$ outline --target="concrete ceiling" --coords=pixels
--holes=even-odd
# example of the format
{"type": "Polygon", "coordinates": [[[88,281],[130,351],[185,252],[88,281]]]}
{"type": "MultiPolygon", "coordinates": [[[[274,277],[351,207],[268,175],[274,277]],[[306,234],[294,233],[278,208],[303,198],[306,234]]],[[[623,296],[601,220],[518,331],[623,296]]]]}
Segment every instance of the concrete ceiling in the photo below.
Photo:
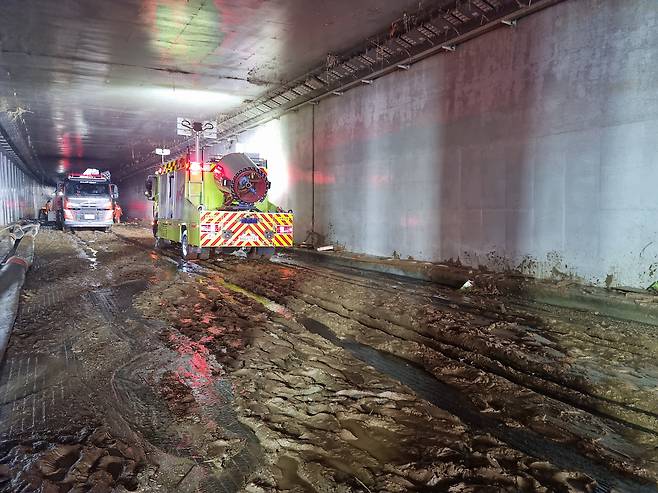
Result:
{"type": "Polygon", "coordinates": [[[19,154],[40,175],[50,180],[59,173],[91,165],[116,171],[148,156],[157,145],[172,145],[181,139],[174,134],[177,115],[206,120],[234,110],[323,62],[327,54],[349,50],[370,36],[385,30],[406,11],[413,12],[433,1],[419,4],[418,0],[187,0],[116,0],[111,2],[87,0],[1,0],[0,5],[0,126],[19,154]]]}

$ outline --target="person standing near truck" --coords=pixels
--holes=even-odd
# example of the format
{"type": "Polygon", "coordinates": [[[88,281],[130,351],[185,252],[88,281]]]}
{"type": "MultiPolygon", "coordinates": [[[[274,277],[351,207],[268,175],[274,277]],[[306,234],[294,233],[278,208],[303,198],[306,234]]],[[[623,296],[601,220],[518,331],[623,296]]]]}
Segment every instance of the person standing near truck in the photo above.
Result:
{"type": "Polygon", "coordinates": [[[118,202],[115,201],[114,206],[114,222],[120,225],[122,213],[122,209],[118,202]]]}

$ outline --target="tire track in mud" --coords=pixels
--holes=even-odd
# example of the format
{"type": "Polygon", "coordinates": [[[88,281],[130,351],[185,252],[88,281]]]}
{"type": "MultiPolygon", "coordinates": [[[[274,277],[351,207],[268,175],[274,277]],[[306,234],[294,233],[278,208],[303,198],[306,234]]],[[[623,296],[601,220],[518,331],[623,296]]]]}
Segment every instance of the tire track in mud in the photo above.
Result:
{"type": "Polygon", "coordinates": [[[463,422],[476,429],[490,434],[514,448],[532,456],[547,460],[557,467],[567,470],[578,470],[601,482],[605,485],[615,486],[631,493],[648,493],[658,491],[655,485],[637,482],[611,473],[608,469],[581,455],[573,450],[527,429],[512,428],[489,416],[483,414],[464,397],[462,393],[439,381],[431,374],[423,369],[412,365],[403,359],[354,341],[339,338],[324,324],[314,319],[304,317],[297,320],[310,332],[319,335],[384,374],[410,388],[420,397],[460,418],[463,422]]]}
{"type": "Polygon", "coordinates": [[[237,454],[229,460],[233,464],[218,477],[208,477],[200,486],[203,492],[210,493],[236,493],[241,490],[247,479],[262,463],[264,459],[262,450],[259,441],[251,429],[239,422],[235,408],[235,400],[230,383],[223,379],[215,383],[215,389],[224,402],[212,407],[210,414],[223,428],[242,440],[243,445],[237,454]]]}
{"type": "MultiPolygon", "coordinates": [[[[397,361],[393,366],[404,364],[411,367],[406,361],[398,357],[363,344],[349,342],[351,349],[358,348],[365,361],[384,373],[412,388],[424,399],[460,417],[466,422],[475,427],[491,433],[512,446],[530,455],[548,459],[553,463],[567,469],[575,468],[590,475],[601,482],[601,491],[605,491],[604,483],[621,486],[624,491],[634,492],[657,491],[656,486],[638,482],[621,476],[611,472],[602,465],[557,442],[551,441],[536,433],[528,430],[519,431],[512,429],[495,419],[482,414],[473,406],[463,411],[463,402],[468,402],[465,396],[458,391],[437,380],[434,376],[415,367],[412,373],[422,374],[404,381],[396,377],[395,371],[391,372],[390,357],[397,361]],[[390,362],[379,366],[372,364],[383,359],[390,362]],[[451,397],[437,400],[437,396],[446,395],[451,397]]],[[[210,261],[201,261],[189,264],[183,262],[172,252],[160,251],[160,255],[175,260],[182,270],[206,277],[212,272],[223,274],[235,274],[231,269],[231,264],[222,266],[210,261]]],[[[489,323],[504,320],[495,312],[488,312],[475,305],[462,307],[460,302],[457,312],[463,308],[489,323]]],[[[549,392],[542,386],[529,386],[522,381],[515,383],[543,396],[556,399],[566,404],[581,409],[582,405],[576,405],[569,399],[557,397],[549,392]]],[[[449,342],[444,345],[451,349],[445,356],[463,364],[464,352],[472,353],[471,348],[464,348],[449,342]]],[[[320,300],[308,297],[304,300],[304,294],[296,293],[293,297],[312,303],[324,310],[345,317],[346,315],[330,309],[320,300]]],[[[558,380],[552,382],[542,376],[520,368],[520,372],[526,377],[537,378],[565,388],[565,382],[558,380]]],[[[365,284],[346,279],[341,276],[322,276],[361,286],[368,289],[379,289],[369,282],[365,284]]],[[[587,412],[615,421],[614,417],[609,416],[594,409],[582,409],[587,412]]],[[[490,367],[481,367],[469,361],[470,365],[488,373],[498,374],[490,367]]],[[[439,300],[448,308],[457,302],[446,297],[439,300]]],[[[363,325],[363,321],[353,317],[353,309],[348,309],[349,318],[363,325]]],[[[397,294],[406,294],[389,287],[386,291],[397,294]]],[[[141,243],[125,240],[147,250],[141,243]]],[[[263,295],[253,294],[254,299],[263,300],[263,295]]],[[[334,340],[326,336],[331,342],[341,341],[332,333],[334,340]]],[[[631,427],[632,423],[621,420],[621,424],[631,427]]],[[[305,270],[318,274],[314,269],[304,266],[305,270]]],[[[367,327],[382,331],[381,327],[365,325],[367,327]]],[[[503,378],[514,380],[509,374],[502,374],[503,378]]],[[[435,301],[435,296],[420,295],[435,301]]],[[[501,361],[494,359],[494,365],[502,365],[501,361]]],[[[571,389],[578,393],[583,393],[581,389],[571,389]]],[[[652,429],[641,430],[656,434],[652,429]]],[[[295,269],[301,266],[286,264],[295,269]]],[[[596,395],[590,395],[594,399],[598,399],[596,395]]],[[[519,317],[513,317],[517,322],[519,317]]],[[[443,353],[440,349],[433,349],[443,353]]]]}
{"type": "MultiPolygon", "coordinates": [[[[215,393],[219,398],[215,405],[208,407],[205,415],[241,441],[242,445],[237,453],[229,459],[229,463],[220,474],[212,474],[200,458],[184,451],[179,445],[180,437],[174,435],[167,429],[172,420],[171,414],[146,378],[146,374],[164,373],[165,368],[156,369],[161,363],[162,357],[139,342],[140,338],[125,327],[128,319],[137,320],[141,326],[152,326],[153,322],[142,317],[132,306],[134,297],[149,287],[148,280],[134,280],[119,285],[90,291],[85,296],[99,311],[116,336],[135,344],[140,353],[113,373],[111,383],[120,417],[129,427],[137,429],[150,443],[168,453],[194,461],[194,466],[208,471],[195,490],[204,493],[238,493],[251,473],[259,466],[263,459],[262,451],[254,433],[239,421],[234,408],[234,398],[230,384],[225,379],[215,382],[215,393]]],[[[180,481],[176,488],[182,488],[191,470],[180,481]]]]}
{"type": "MultiPolygon", "coordinates": [[[[330,299],[321,298],[315,293],[298,291],[290,296],[304,303],[317,306],[327,312],[358,323],[368,329],[382,332],[391,337],[400,338],[399,331],[408,334],[408,340],[422,345],[461,365],[465,364],[475,369],[498,376],[532,392],[563,403],[597,417],[611,421],[625,427],[653,436],[658,438],[658,414],[590,392],[581,386],[545,372],[541,366],[525,361],[531,367],[526,367],[506,358],[502,360],[492,355],[483,354],[477,347],[471,347],[447,337],[441,337],[435,340],[382,314],[380,319],[375,319],[367,312],[346,306],[330,299]],[[620,411],[637,415],[633,422],[603,410],[601,406],[606,405],[620,411]],[[654,429],[639,423],[648,422],[655,425],[654,429]]],[[[205,261],[195,265],[196,270],[200,266],[222,274],[236,274],[227,266],[221,266],[211,262],[205,261]]],[[[501,319],[489,319],[480,314],[482,324],[495,322],[501,319]]],[[[338,278],[342,282],[352,282],[338,278]]]]}
{"type": "Polygon", "coordinates": [[[206,466],[202,457],[182,439],[183,435],[173,432],[175,419],[146,379],[145,374],[154,372],[165,373],[166,368],[154,369],[163,360],[152,352],[141,354],[116,371],[111,382],[118,406],[126,410],[128,424],[139,431],[151,444],[168,454],[190,460],[192,464],[186,475],[179,480],[175,490],[183,491],[194,468],[200,468],[205,471],[202,478],[195,486],[194,491],[202,493],[238,493],[247,479],[263,460],[262,451],[254,433],[240,422],[234,409],[234,396],[229,382],[223,379],[215,382],[213,388],[205,390],[206,398],[212,393],[212,405],[202,406],[201,415],[219,424],[224,432],[234,439],[238,439],[241,444],[236,454],[230,457],[219,473],[206,466]]]}
{"type": "MultiPolygon", "coordinates": [[[[357,342],[344,342],[322,323],[308,318],[298,319],[309,331],[322,336],[383,373],[411,388],[421,397],[431,403],[454,414],[475,428],[491,434],[514,448],[532,456],[548,460],[559,467],[569,470],[574,468],[591,476],[601,483],[598,490],[603,492],[608,490],[606,485],[612,485],[630,493],[654,492],[658,491],[655,485],[639,482],[614,473],[598,463],[572,449],[557,442],[549,440],[537,433],[526,429],[522,430],[513,429],[495,419],[482,414],[457,390],[439,381],[427,371],[410,364],[407,360],[394,355],[357,342]],[[309,319],[314,324],[315,331],[307,326],[309,319]],[[323,327],[318,333],[318,324],[323,327]]],[[[600,412],[592,408],[585,411],[655,435],[656,431],[635,425],[600,412]]],[[[554,398],[574,407],[581,408],[573,403],[547,393],[545,388],[539,387],[535,389],[521,381],[518,385],[550,398],[554,398]]],[[[218,269],[211,263],[201,262],[193,269],[203,276],[203,268],[220,272],[227,269],[218,269]]],[[[323,310],[344,317],[345,315],[329,309],[316,299],[310,299],[323,310]]],[[[456,361],[463,361],[463,354],[445,355],[456,361]]],[[[484,371],[498,374],[490,368],[479,368],[484,371]]],[[[254,294],[253,298],[263,300],[264,296],[254,294]]],[[[347,317],[363,325],[363,320],[347,317]]],[[[371,329],[382,330],[380,327],[365,325],[371,329]]],[[[458,346],[454,346],[457,350],[468,351],[458,346]]],[[[508,375],[501,376],[509,379],[508,375]]]]}
{"type": "Polygon", "coordinates": [[[629,428],[658,437],[658,414],[608,398],[594,394],[579,386],[545,373],[538,367],[525,368],[508,359],[504,360],[480,353],[477,349],[445,337],[432,339],[408,327],[402,326],[386,317],[375,319],[368,313],[313,295],[303,293],[297,298],[307,304],[317,306],[327,312],[356,322],[368,329],[382,332],[391,337],[418,343],[435,351],[457,363],[466,364],[474,368],[506,379],[521,387],[581,410],[598,417],[610,420],[629,428]],[[650,421],[656,428],[650,428],[621,418],[604,411],[599,406],[603,404],[638,415],[637,421],[650,421]],[[408,338],[402,338],[398,332],[407,332],[408,338]],[[587,399],[594,401],[587,403],[587,399]]]}

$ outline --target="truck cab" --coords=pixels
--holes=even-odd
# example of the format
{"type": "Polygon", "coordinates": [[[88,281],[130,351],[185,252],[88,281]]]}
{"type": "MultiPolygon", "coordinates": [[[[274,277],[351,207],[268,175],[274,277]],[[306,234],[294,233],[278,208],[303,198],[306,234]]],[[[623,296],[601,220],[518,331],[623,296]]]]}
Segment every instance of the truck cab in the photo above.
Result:
{"type": "Polygon", "coordinates": [[[83,173],[70,173],[66,179],[58,184],[56,200],[54,207],[57,225],[64,230],[79,228],[100,228],[109,231],[113,223],[114,207],[114,202],[118,195],[117,185],[112,184],[109,172],[102,173],[94,169],[88,169],[83,173]]]}

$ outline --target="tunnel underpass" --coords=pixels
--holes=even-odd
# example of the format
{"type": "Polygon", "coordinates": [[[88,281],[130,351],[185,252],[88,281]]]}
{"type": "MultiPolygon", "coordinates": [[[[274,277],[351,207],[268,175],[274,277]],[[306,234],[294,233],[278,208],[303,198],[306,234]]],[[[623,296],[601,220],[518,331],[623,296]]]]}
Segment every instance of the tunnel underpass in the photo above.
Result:
{"type": "Polygon", "coordinates": [[[25,2],[7,0],[0,5],[0,486],[2,492],[480,492],[652,492],[658,490],[657,246],[652,187],[658,114],[655,97],[658,7],[653,0],[450,0],[377,2],[225,1],[25,2]]]}

